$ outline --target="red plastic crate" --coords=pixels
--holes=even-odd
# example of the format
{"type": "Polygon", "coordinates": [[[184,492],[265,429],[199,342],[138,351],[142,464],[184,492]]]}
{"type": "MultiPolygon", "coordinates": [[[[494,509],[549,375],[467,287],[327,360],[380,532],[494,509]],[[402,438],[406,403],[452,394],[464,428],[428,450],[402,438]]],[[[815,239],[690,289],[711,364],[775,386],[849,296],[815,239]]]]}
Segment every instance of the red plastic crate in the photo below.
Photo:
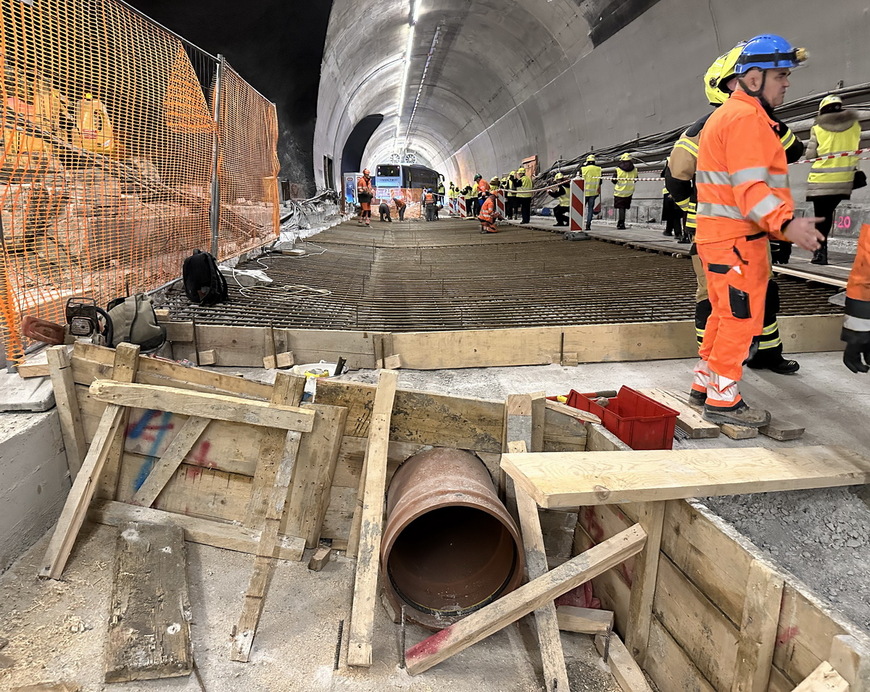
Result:
{"type": "Polygon", "coordinates": [[[605,428],[613,433],[634,450],[672,449],[675,424],[678,412],[626,386],[622,386],[615,397],[609,398],[607,407],[602,407],[590,398],[591,394],[584,394],[571,390],[567,400],[569,406],[592,413],[600,417],[605,428]]]}

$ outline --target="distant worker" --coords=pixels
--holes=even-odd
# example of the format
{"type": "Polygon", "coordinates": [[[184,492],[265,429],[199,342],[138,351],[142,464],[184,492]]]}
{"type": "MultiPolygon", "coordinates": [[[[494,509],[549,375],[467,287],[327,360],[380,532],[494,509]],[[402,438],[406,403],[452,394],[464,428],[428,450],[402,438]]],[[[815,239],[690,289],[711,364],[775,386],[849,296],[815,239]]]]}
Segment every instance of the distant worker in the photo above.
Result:
{"type": "Polygon", "coordinates": [[[517,201],[514,183],[516,180],[516,170],[512,170],[507,176],[506,195],[506,202],[505,206],[507,219],[513,220],[515,216],[517,207],[517,201]]]}
{"type": "MultiPolygon", "coordinates": [[[[662,209],[662,221],[666,224],[662,235],[669,236],[674,236],[678,242],[690,242],[683,239],[683,227],[684,213],[676,203],[665,185],[662,191],[663,196],[662,209]]],[[[663,178],[666,172],[664,169],[661,174],[663,178]]]]}
{"type": "Polygon", "coordinates": [[[470,217],[473,218],[477,216],[476,209],[477,192],[476,182],[468,185],[462,190],[466,204],[466,217],[470,217]]]}
{"type": "Polygon", "coordinates": [[[479,215],[483,204],[489,193],[491,187],[490,183],[479,174],[476,176],[477,188],[477,198],[476,207],[477,215],[479,215]]]}
{"type": "Polygon", "coordinates": [[[370,226],[371,212],[371,203],[374,197],[374,191],[373,182],[368,169],[364,169],[363,174],[357,181],[357,196],[361,209],[358,225],[370,226]]]}
{"type": "Polygon", "coordinates": [[[743,45],[734,69],[739,82],[732,96],[712,114],[704,127],[698,152],[697,175],[698,199],[696,244],[705,271],[712,308],[701,347],[692,390],[706,390],[704,417],[712,422],[761,427],[770,422],[770,412],[749,407],[742,398],[739,389],[743,365],[762,331],[770,269],[768,236],[794,243],[808,250],[816,250],[823,236],[815,229],[816,218],[794,218],[794,204],[788,182],[786,155],[768,112],[783,103],[789,83],[790,69],[799,66],[806,54],[778,35],[760,35],[743,45]]]}
{"type": "Polygon", "coordinates": [[[445,194],[444,177],[439,174],[438,184],[437,188],[438,202],[439,205],[443,206],[445,202],[445,194]]]}
{"type": "Polygon", "coordinates": [[[596,162],[595,154],[591,154],[586,157],[585,164],[581,169],[581,174],[584,181],[584,198],[586,217],[585,231],[591,230],[591,223],[594,213],[594,209],[600,193],[602,169],[596,162]]]}
{"type": "Polygon", "coordinates": [[[612,178],[614,185],[614,208],[618,211],[617,230],[626,230],[625,219],[627,210],[631,208],[632,199],[635,191],[636,181],[638,174],[631,157],[630,153],[624,153],[619,158],[617,169],[612,178]]]}
{"type": "Polygon", "coordinates": [[[858,241],[857,253],[848,280],[846,291],[845,316],[841,339],[846,343],[843,359],[845,365],[854,373],[866,373],[870,368],[870,224],[863,224],[858,241]]]}
{"type": "Polygon", "coordinates": [[[526,168],[522,166],[517,169],[517,175],[515,179],[515,186],[518,209],[521,216],[520,224],[528,224],[530,223],[533,182],[531,178],[526,172],[526,168]]]}
{"type": "Polygon", "coordinates": [[[422,204],[423,202],[425,217],[425,221],[435,221],[437,218],[437,198],[431,187],[423,190],[422,204]]]}
{"type": "MultiPolygon", "coordinates": [[[[665,171],[666,186],[680,208],[686,212],[685,231],[692,243],[695,239],[697,194],[695,184],[698,147],[703,128],[712,111],[699,119],[684,132],[671,151],[665,171]]],[[[800,370],[800,363],[783,357],[783,345],[778,327],[777,314],[780,308],[779,287],[771,274],[766,292],[764,322],[756,354],[746,363],[750,368],[765,369],[784,375],[792,374],[800,370]]],[[[740,42],[734,48],[717,58],[704,75],[704,88],[709,103],[716,109],[727,100],[737,83],[735,67],[746,42],[740,42]]],[[[712,310],[708,292],[706,274],[697,252],[697,248],[693,243],[690,254],[697,281],[695,316],[695,330],[699,347],[703,340],[708,319],[712,310]]],[[[771,116],[776,123],[775,131],[779,137],[789,163],[799,160],[804,151],[804,145],[784,123],[771,116]]],[[[791,253],[791,243],[783,241],[772,241],[770,246],[778,248],[774,252],[774,263],[778,254],[791,253]]],[[[706,397],[706,389],[702,388],[690,395],[693,404],[702,406],[706,397]]]]}
{"type": "Polygon", "coordinates": [[[498,210],[497,201],[497,196],[495,190],[490,187],[482,204],[479,216],[481,227],[480,233],[494,233],[498,232],[497,223],[502,217],[498,210]]]}
{"type": "Polygon", "coordinates": [[[570,202],[570,191],[566,183],[561,182],[564,178],[563,173],[559,172],[554,175],[554,181],[558,184],[548,190],[548,194],[558,200],[558,204],[553,208],[553,212],[556,219],[555,227],[568,226],[568,214],[570,202]]]}
{"type": "Polygon", "coordinates": [[[379,205],[379,214],[381,222],[392,222],[392,220],[389,206],[386,201],[381,201],[379,205]]]}
{"type": "MultiPolygon", "coordinates": [[[[815,216],[823,218],[817,227],[825,239],[814,253],[810,263],[827,266],[827,239],[832,229],[834,213],[839,203],[850,198],[858,164],[858,156],[844,156],[814,162],[808,177],[807,200],[813,203],[815,216]]],[[[857,111],[843,108],[842,98],[835,95],[827,95],[820,103],[818,115],[812,128],[806,155],[808,159],[825,156],[840,152],[850,152],[858,150],[862,132],[857,111]]]]}
{"type": "Polygon", "coordinates": [[[458,196],[458,190],[452,180],[449,184],[448,195],[449,210],[452,214],[456,212],[456,200],[458,196]]]}
{"type": "Polygon", "coordinates": [[[398,221],[403,221],[407,205],[401,197],[397,197],[392,200],[396,208],[398,216],[398,221]]]}

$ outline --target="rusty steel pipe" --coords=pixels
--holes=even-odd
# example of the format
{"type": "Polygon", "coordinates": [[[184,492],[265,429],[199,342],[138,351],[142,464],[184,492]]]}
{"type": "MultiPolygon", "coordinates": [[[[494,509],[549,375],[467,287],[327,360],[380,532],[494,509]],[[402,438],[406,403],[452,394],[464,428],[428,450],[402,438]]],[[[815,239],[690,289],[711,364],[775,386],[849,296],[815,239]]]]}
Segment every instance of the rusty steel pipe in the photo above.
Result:
{"type": "Polygon", "coordinates": [[[499,499],[488,470],[478,457],[462,450],[437,448],[410,457],[396,470],[389,487],[387,501],[387,521],[381,549],[381,565],[386,593],[398,613],[404,603],[408,619],[439,630],[520,586],[525,570],[522,542],[516,525],[499,499]]]}

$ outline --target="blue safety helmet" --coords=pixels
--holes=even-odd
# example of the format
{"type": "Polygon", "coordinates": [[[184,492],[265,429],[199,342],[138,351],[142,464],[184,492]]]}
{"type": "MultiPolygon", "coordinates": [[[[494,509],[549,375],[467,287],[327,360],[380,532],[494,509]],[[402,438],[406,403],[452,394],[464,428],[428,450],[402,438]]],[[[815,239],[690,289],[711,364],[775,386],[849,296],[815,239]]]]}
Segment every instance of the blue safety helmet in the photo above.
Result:
{"type": "Polygon", "coordinates": [[[750,69],[755,68],[763,70],[796,68],[807,59],[808,55],[805,49],[793,47],[789,41],[778,35],[767,34],[757,36],[746,42],[734,68],[734,74],[741,76],[746,74],[750,69]]]}

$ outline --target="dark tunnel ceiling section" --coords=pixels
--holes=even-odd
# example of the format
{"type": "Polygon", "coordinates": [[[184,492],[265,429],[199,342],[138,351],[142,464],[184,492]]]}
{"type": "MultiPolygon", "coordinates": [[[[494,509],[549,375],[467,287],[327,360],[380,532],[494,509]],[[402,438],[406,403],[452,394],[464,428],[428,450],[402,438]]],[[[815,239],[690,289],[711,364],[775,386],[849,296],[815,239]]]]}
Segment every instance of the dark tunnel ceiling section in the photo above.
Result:
{"type": "Polygon", "coordinates": [[[359,121],[349,136],[345,144],[342,155],[342,173],[349,172],[357,172],[361,170],[363,153],[373,133],[380,125],[385,117],[381,114],[372,114],[359,121]]]}
{"type": "Polygon", "coordinates": [[[575,0],[579,6],[583,15],[588,22],[591,28],[589,35],[593,43],[596,47],[613,36],[652,7],[657,4],[660,0],[575,0]]]}

